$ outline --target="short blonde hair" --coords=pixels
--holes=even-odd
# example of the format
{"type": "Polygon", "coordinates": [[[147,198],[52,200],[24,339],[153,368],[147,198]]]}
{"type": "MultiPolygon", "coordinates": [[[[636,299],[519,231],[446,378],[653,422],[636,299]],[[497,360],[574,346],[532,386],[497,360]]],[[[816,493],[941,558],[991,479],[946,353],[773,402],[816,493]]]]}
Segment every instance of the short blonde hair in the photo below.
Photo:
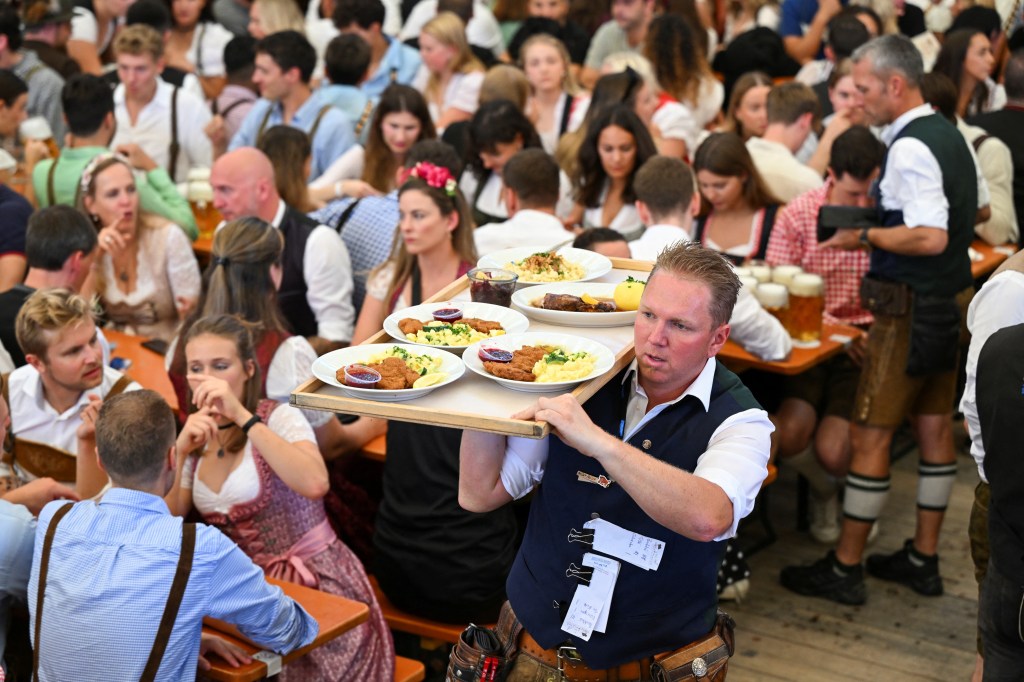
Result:
{"type": "Polygon", "coordinates": [[[704,247],[696,242],[682,240],[665,248],[658,254],[651,276],[662,271],[679,278],[700,282],[707,287],[711,295],[708,311],[712,319],[713,328],[726,324],[730,319],[737,299],[741,284],[730,263],[717,251],[704,247]]]}
{"type": "Polygon", "coordinates": [[[305,20],[295,0],[254,0],[253,4],[259,3],[260,9],[260,22],[268,35],[287,30],[293,30],[305,35],[305,20]]]}
{"type": "Polygon", "coordinates": [[[164,51],[164,45],[161,35],[153,28],[144,24],[133,24],[122,29],[114,40],[114,50],[116,55],[124,54],[136,56],[149,54],[155,62],[162,58],[164,51]]]}
{"type": "Polygon", "coordinates": [[[519,68],[506,64],[497,64],[487,71],[482,82],[478,98],[479,105],[492,101],[503,99],[513,102],[520,111],[525,110],[530,93],[530,85],[525,75],[519,68]]]}
{"type": "Polygon", "coordinates": [[[51,340],[48,335],[88,321],[95,322],[94,307],[90,301],[66,289],[42,289],[36,291],[26,299],[17,316],[15,323],[15,330],[18,343],[25,355],[35,355],[45,360],[47,351],[51,340]]]}

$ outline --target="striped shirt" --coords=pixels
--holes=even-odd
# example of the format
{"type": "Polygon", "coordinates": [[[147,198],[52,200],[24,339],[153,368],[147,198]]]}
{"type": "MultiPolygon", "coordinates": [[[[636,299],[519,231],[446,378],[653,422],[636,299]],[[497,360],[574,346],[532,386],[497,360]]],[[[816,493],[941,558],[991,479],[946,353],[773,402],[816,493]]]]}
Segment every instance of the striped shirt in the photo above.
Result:
{"type": "MultiPolygon", "coordinates": [[[[183,519],[170,515],[162,498],[136,490],[112,488],[98,504],[91,501],[79,502],[58,525],[50,557],[40,639],[32,645],[40,651],[40,680],[139,680],[151,650],[180,554],[183,519]]],[[[232,542],[213,527],[197,525],[195,555],[188,583],[156,680],[173,681],[195,679],[203,616],[211,616],[237,625],[241,632],[263,647],[282,653],[310,643],[319,631],[316,621],[277,587],[267,584],[262,571],[232,542]]],[[[58,501],[48,504],[40,514],[28,593],[30,615],[34,624],[39,569],[45,532],[54,513],[67,502],[58,501]]]]}

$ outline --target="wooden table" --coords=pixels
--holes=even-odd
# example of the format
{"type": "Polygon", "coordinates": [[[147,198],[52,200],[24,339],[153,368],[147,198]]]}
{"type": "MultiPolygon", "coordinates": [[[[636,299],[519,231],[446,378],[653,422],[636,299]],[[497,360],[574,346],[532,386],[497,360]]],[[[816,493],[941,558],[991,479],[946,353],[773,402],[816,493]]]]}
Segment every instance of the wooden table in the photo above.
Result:
{"type": "Polygon", "coordinates": [[[997,267],[1011,255],[1017,251],[1017,246],[1010,244],[994,247],[989,245],[982,240],[977,239],[972,243],[971,248],[982,256],[980,260],[972,260],[971,267],[972,277],[976,280],[991,274],[997,267]]]}
{"type": "MultiPolygon", "coordinates": [[[[369,608],[366,604],[291,583],[267,577],[267,582],[281,587],[285,594],[300,604],[319,623],[319,633],[311,644],[282,656],[282,663],[286,664],[331,641],[369,619],[369,608]]],[[[210,655],[212,670],[202,673],[209,679],[236,682],[249,682],[261,679],[267,675],[267,665],[261,661],[254,660],[249,664],[234,668],[218,656],[210,655]]],[[[234,628],[214,619],[205,619],[204,632],[216,634],[238,645],[251,655],[261,651],[260,647],[236,636],[234,628]]]]}
{"type": "Polygon", "coordinates": [[[164,365],[164,356],[141,346],[148,339],[105,328],[102,332],[112,346],[111,357],[131,360],[131,366],[124,372],[143,387],[158,392],[168,403],[175,412],[178,410],[177,398],[164,365]]]}
{"type": "Polygon", "coordinates": [[[734,371],[741,371],[747,369],[756,369],[789,376],[799,374],[843,352],[850,342],[864,334],[862,330],[855,327],[844,325],[826,325],[822,328],[822,337],[820,346],[813,348],[799,348],[795,345],[788,359],[781,361],[764,361],[749,353],[733,340],[728,340],[717,357],[728,367],[734,371]]]}

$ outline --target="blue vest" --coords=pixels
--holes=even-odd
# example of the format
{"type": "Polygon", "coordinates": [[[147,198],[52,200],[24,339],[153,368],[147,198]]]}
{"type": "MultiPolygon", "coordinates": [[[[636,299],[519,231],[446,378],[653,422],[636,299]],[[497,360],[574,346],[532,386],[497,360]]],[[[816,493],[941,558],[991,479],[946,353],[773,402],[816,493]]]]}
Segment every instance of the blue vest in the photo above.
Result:
{"type": "MultiPolygon", "coordinates": [[[[897,254],[878,249],[871,251],[870,273],[884,279],[908,284],[915,293],[934,296],[953,296],[973,284],[968,249],[974,238],[974,221],[977,209],[977,179],[974,172],[974,163],[966,142],[955,126],[937,113],[912,120],[899,132],[892,144],[904,137],[918,138],[926,145],[938,161],[942,174],[943,190],[949,204],[948,217],[948,245],[942,253],[932,256],[913,256],[897,254]]],[[[905,224],[902,210],[884,210],[879,199],[882,225],[888,227],[905,224]]],[[[879,186],[885,174],[887,163],[883,163],[879,186]]]]}
{"type": "MultiPolygon", "coordinates": [[[[707,634],[713,626],[717,605],[716,578],[725,542],[699,542],[675,533],[654,521],[616,483],[607,488],[577,480],[577,471],[608,475],[596,460],[582,455],[552,436],[543,481],[533,501],[523,543],[507,582],[507,593],[516,615],[536,641],[548,649],[571,641],[589,667],[603,669],[683,646],[707,634]],[[665,542],[665,551],[658,571],[648,571],[622,561],[605,633],[594,632],[587,643],[559,629],[578,582],[565,574],[571,562],[578,566],[589,547],[566,539],[572,529],[581,530],[593,513],[621,527],[665,542]]],[[[648,454],[692,473],[715,430],[730,416],[759,405],[735,375],[718,362],[715,372],[709,411],[692,395],[670,406],[636,432],[627,442],[648,454]]],[[[616,435],[627,405],[629,382],[623,383],[624,372],[615,377],[584,405],[595,424],[616,435]]]]}

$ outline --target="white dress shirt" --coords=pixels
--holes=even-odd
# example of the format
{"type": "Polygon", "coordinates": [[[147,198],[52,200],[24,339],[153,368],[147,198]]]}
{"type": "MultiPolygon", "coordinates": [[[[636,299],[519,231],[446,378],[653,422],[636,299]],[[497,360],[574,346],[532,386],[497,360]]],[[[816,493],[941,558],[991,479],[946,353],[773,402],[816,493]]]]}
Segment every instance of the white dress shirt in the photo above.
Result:
{"type": "MultiPolygon", "coordinates": [[[[117,129],[109,147],[114,148],[121,144],[136,143],[161,167],[170,169],[171,117],[171,103],[174,86],[161,79],[157,79],[156,91],[152,100],[141,109],[135,124],[131,122],[125,100],[125,86],[120,84],[114,89],[115,113],[117,129]]],[[[177,120],[179,151],[175,176],[172,181],[185,182],[190,168],[209,168],[213,162],[212,147],[203,130],[211,117],[211,113],[202,100],[181,87],[177,97],[177,120]]]]}
{"type": "MultiPolygon", "coordinates": [[[[764,360],[773,361],[784,359],[792,351],[792,339],[778,319],[766,311],[746,287],[741,287],[729,323],[731,328],[730,337],[750,353],[764,360]]],[[[675,225],[657,224],[646,228],[640,238],[629,243],[632,259],[654,261],[663,249],[679,241],[690,241],[690,236],[684,228],[675,225]]]]}
{"type": "Polygon", "coordinates": [[[752,137],[745,143],[754,162],[755,166],[773,194],[783,203],[787,203],[807,191],[820,187],[823,183],[823,178],[813,169],[799,162],[792,152],[783,144],[762,139],[758,137],[752,137]]]}
{"type": "Polygon", "coordinates": [[[560,220],[553,214],[531,209],[524,209],[519,211],[509,220],[499,223],[491,223],[477,228],[473,233],[478,255],[483,256],[500,250],[524,246],[536,247],[542,250],[549,249],[573,239],[573,234],[566,230],[560,220]]]}
{"type": "Polygon", "coordinates": [[[639,238],[629,243],[632,259],[654,261],[660,252],[670,245],[680,241],[691,241],[691,236],[687,231],[679,226],[667,224],[655,224],[645,228],[639,238]]]}
{"type": "MultiPolygon", "coordinates": [[[[910,137],[894,138],[912,121],[925,116],[936,115],[930,104],[923,104],[904,113],[883,131],[882,140],[889,148],[884,176],[879,186],[882,196],[882,207],[886,210],[902,210],[905,225],[910,228],[923,226],[948,230],[949,204],[943,186],[942,172],[937,159],[928,147],[919,139],[910,137]]],[[[975,164],[975,172],[978,191],[979,207],[986,204],[981,203],[988,195],[987,185],[983,188],[984,179],[973,150],[968,146],[975,164]]]]}
{"type": "MultiPolygon", "coordinates": [[[[81,423],[81,412],[89,403],[88,395],[93,394],[104,398],[123,374],[104,364],[102,382],[97,388],[84,391],[77,402],[62,413],[58,413],[46,398],[40,376],[36,369],[28,364],[17,369],[9,375],[11,432],[16,437],[42,443],[65,451],[77,456],[77,430],[81,423]]],[[[21,468],[15,460],[13,472],[26,482],[36,479],[33,475],[21,468]]],[[[0,475],[11,474],[10,468],[0,462],[0,475]]],[[[131,382],[125,391],[141,390],[139,384],[131,382]]]]}
{"type": "MultiPolygon", "coordinates": [[[[750,512],[767,472],[770,436],[774,428],[765,410],[749,408],[726,419],[712,434],[706,451],[699,457],[693,474],[719,486],[732,501],[734,514],[731,527],[715,540],[727,539],[734,536],[740,520],[750,512]]],[[[548,454],[549,437],[541,440],[509,436],[500,476],[502,484],[512,497],[520,499],[542,480],[548,454]]],[[[647,411],[648,398],[636,379],[636,360],[625,377],[632,377],[632,388],[627,409],[624,437],[626,441],[645,424],[658,416],[664,409],[690,395],[697,397],[707,411],[709,407],[716,365],[716,358],[710,358],[698,376],[677,399],[657,406],[647,411]]]]}
{"type": "MultiPolygon", "coordinates": [[[[307,301],[317,320],[318,336],[333,341],[347,341],[351,339],[355,321],[355,312],[352,300],[353,286],[352,268],[347,248],[336,231],[324,225],[319,225],[309,234],[303,256],[303,275],[307,288],[307,301]]],[[[279,201],[279,207],[271,224],[279,229],[286,209],[285,201],[279,201]]]]}
{"type": "Polygon", "coordinates": [[[1024,274],[1015,270],[1006,270],[989,279],[973,298],[967,313],[967,322],[971,337],[966,363],[966,379],[960,409],[964,415],[971,442],[971,454],[977,464],[981,480],[987,482],[983,467],[984,451],[977,408],[976,387],[978,359],[983,346],[991,335],[1003,328],[1024,323],[1024,274]]]}
{"type": "Polygon", "coordinates": [[[223,57],[224,47],[235,36],[220,24],[214,21],[200,23],[193,31],[193,39],[184,56],[196,69],[196,74],[203,77],[214,77],[225,76],[226,72],[223,57]]]}

